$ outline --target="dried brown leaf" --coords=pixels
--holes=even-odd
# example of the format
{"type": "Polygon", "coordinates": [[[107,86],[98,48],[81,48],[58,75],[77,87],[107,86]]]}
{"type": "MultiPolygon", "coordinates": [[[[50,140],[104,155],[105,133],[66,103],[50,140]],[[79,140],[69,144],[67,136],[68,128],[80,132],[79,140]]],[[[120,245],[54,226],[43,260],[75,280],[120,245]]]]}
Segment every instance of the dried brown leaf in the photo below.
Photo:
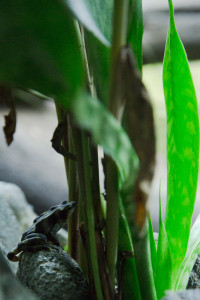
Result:
{"type": "Polygon", "coordinates": [[[16,128],[16,113],[14,99],[12,93],[12,89],[4,86],[0,86],[0,103],[3,104],[4,104],[10,108],[10,110],[8,114],[4,116],[5,120],[5,126],[3,127],[7,143],[7,145],[10,145],[13,140],[13,138],[16,128]]]}
{"type": "Polygon", "coordinates": [[[121,67],[120,65],[121,73],[121,80],[122,84],[120,90],[122,99],[125,99],[125,126],[134,148],[140,160],[140,167],[137,179],[134,188],[132,199],[129,200],[135,203],[135,207],[132,205],[129,206],[134,208],[129,210],[128,219],[132,218],[134,212],[134,220],[139,229],[141,230],[145,223],[147,215],[147,210],[146,206],[151,182],[154,174],[155,156],[155,137],[153,113],[152,107],[146,88],[142,82],[140,74],[137,68],[134,56],[131,49],[128,47],[122,47],[120,55],[121,67]]]}

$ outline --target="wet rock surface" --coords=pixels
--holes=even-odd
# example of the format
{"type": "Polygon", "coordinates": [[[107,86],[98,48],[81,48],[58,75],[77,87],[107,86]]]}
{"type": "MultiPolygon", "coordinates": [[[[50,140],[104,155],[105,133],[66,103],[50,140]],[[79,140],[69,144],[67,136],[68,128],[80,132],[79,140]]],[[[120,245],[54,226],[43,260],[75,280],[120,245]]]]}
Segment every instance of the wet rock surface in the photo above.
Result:
{"type": "Polygon", "coordinates": [[[59,248],[59,250],[55,249],[48,250],[44,250],[34,253],[27,252],[23,253],[19,266],[17,275],[19,279],[22,283],[30,288],[34,293],[38,295],[39,299],[44,300],[51,300],[55,299],[64,300],[84,300],[88,299],[88,285],[86,280],[79,266],[66,252],[59,248]]]}

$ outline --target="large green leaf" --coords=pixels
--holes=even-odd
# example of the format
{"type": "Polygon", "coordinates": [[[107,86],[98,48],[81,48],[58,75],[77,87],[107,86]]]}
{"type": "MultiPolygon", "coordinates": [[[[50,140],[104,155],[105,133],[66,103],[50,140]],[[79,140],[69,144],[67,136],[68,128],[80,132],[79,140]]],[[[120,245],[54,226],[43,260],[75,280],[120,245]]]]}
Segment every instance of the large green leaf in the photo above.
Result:
{"type": "Polygon", "coordinates": [[[113,0],[95,0],[97,1],[89,0],[66,0],[67,4],[77,19],[80,23],[85,29],[84,34],[87,53],[87,58],[89,63],[90,73],[92,76],[97,92],[98,98],[106,103],[108,101],[109,85],[109,76],[110,43],[112,28],[112,20],[113,0]]]}
{"type": "Polygon", "coordinates": [[[124,193],[131,194],[133,186],[137,173],[139,163],[138,158],[126,133],[122,127],[119,123],[107,109],[98,101],[90,96],[86,94],[82,94],[77,97],[72,108],[75,119],[79,126],[87,130],[91,133],[93,140],[96,145],[101,145],[107,155],[111,156],[116,163],[118,167],[120,173],[121,181],[121,189],[124,193]]]}
{"type": "Polygon", "coordinates": [[[108,38],[109,40],[111,35],[112,5],[112,0],[103,0],[105,1],[98,0],[94,1],[90,0],[65,0],[66,3],[79,22],[89,31],[97,38],[103,43],[106,45],[109,45],[108,38]]]}
{"type": "Polygon", "coordinates": [[[191,219],[193,212],[196,192],[199,160],[199,125],[197,103],[195,92],[186,54],[177,32],[175,25],[172,1],[169,0],[170,16],[170,24],[167,39],[164,59],[163,72],[163,82],[167,116],[167,168],[168,172],[167,187],[167,201],[165,221],[165,225],[172,256],[172,266],[175,277],[186,253],[191,223],[191,219]]]}
{"type": "Polygon", "coordinates": [[[61,99],[67,94],[70,100],[79,85],[82,79],[82,68],[78,42],[74,25],[65,7],[61,1],[51,0],[37,1],[31,0],[27,1],[19,0],[13,1],[1,0],[0,21],[0,81],[5,84],[10,84],[39,91],[49,96],[56,96],[61,99]]]}
{"type": "Polygon", "coordinates": [[[142,4],[142,0],[130,0],[129,18],[128,35],[128,42],[131,46],[134,52],[137,61],[137,65],[140,70],[141,72],[142,70],[142,63],[143,59],[142,58],[142,47],[143,27],[143,21],[142,4]]]}
{"type": "Polygon", "coordinates": [[[181,290],[186,289],[190,274],[197,258],[200,252],[200,215],[199,215],[191,229],[189,241],[186,255],[182,263],[177,276],[175,289],[177,290],[181,290]]]}
{"type": "Polygon", "coordinates": [[[105,103],[107,103],[109,99],[109,85],[110,71],[109,67],[110,63],[110,48],[105,46],[104,44],[99,41],[96,37],[89,32],[85,31],[85,40],[88,59],[90,69],[94,82],[95,85],[98,98],[105,103]]]}

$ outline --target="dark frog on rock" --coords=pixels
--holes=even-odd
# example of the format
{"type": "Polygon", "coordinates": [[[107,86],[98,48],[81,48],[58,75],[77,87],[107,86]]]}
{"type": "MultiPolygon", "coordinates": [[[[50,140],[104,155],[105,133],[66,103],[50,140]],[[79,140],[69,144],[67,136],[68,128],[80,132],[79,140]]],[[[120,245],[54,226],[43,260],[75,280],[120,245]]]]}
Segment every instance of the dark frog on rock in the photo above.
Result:
{"type": "Polygon", "coordinates": [[[21,241],[15,249],[7,254],[8,259],[16,262],[20,260],[21,255],[16,255],[23,251],[28,251],[32,252],[42,250],[49,250],[55,245],[60,247],[60,243],[55,234],[67,223],[67,217],[72,214],[75,208],[76,202],[70,202],[64,201],[60,204],[52,207],[47,211],[43,213],[33,221],[33,225],[26,231],[22,235],[21,241]]]}

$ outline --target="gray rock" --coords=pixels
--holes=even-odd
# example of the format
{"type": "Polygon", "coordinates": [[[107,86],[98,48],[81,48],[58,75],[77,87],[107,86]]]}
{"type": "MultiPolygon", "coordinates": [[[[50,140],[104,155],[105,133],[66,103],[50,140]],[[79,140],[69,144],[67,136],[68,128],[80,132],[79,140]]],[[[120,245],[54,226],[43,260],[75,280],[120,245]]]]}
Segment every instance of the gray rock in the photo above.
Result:
{"type": "Polygon", "coordinates": [[[51,300],[55,299],[64,300],[86,300],[88,296],[88,287],[87,282],[79,266],[66,252],[59,248],[59,250],[55,249],[51,249],[51,251],[42,250],[35,253],[24,252],[20,261],[17,275],[21,282],[25,285],[29,287],[34,293],[38,295],[41,300],[51,300]]]}
{"type": "Polygon", "coordinates": [[[195,263],[191,273],[189,279],[187,287],[187,289],[200,289],[200,255],[199,255],[195,263]]]}
{"type": "Polygon", "coordinates": [[[15,215],[21,230],[22,234],[27,228],[31,226],[32,222],[32,221],[37,215],[35,214],[31,205],[29,205],[22,190],[17,186],[15,184],[4,182],[0,182],[0,196],[1,200],[3,198],[8,204],[12,210],[14,215],[15,215]]]}
{"type": "Polygon", "coordinates": [[[3,300],[20,300],[24,299],[35,300],[39,299],[34,295],[32,294],[30,290],[29,290],[21,284],[20,283],[13,275],[7,263],[7,260],[0,247],[0,299],[3,300]]]}
{"type": "Polygon", "coordinates": [[[184,291],[179,291],[175,293],[173,292],[167,292],[167,295],[163,298],[161,299],[164,300],[199,300],[200,298],[200,291],[198,290],[186,290],[184,291]]]}
{"type": "MultiPolygon", "coordinates": [[[[13,193],[10,193],[8,189],[3,189],[3,184],[1,184],[0,191],[0,241],[0,245],[2,249],[5,253],[7,253],[13,249],[19,242],[20,241],[22,232],[16,217],[9,205],[7,200],[10,196],[13,193]]],[[[17,268],[17,264],[15,263],[10,262],[11,265],[14,272],[16,272],[17,268]]]]}
{"type": "MultiPolygon", "coordinates": [[[[23,192],[19,187],[14,184],[5,182],[0,182],[0,199],[4,199],[2,201],[7,203],[12,211],[16,218],[18,222],[18,230],[20,227],[20,231],[18,235],[19,238],[17,243],[20,241],[22,233],[25,231],[32,225],[33,221],[37,216],[37,215],[34,211],[32,206],[28,203],[23,192]]],[[[66,230],[62,229],[58,232],[58,237],[62,247],[66,246],[68,239],[68,234],[66,230]]]]}

